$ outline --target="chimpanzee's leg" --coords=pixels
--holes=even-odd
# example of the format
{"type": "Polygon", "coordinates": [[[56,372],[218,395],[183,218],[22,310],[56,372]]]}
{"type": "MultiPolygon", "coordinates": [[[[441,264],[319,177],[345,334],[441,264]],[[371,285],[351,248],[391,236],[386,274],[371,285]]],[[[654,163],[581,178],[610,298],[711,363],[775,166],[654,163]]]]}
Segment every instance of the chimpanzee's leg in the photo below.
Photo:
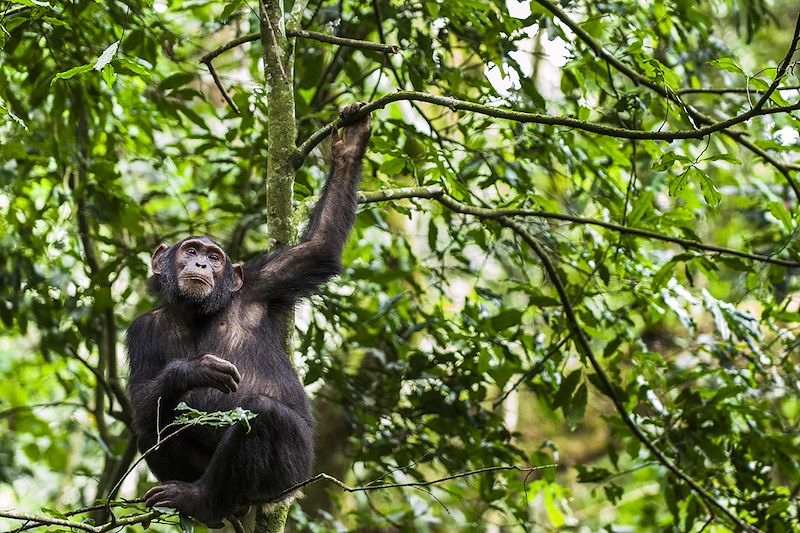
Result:
{"type": "Polygon", "coordinates": [[[173,507],[208,524],[216,524],[236,511],[238,507],[256,501],[265,500],[278,495],[284,490],[307,479],[312,464],[313,432],[308,422],[284,404],[264,396],[247,398],[241,406],[256,413],[258,417],[250,421],[250,431],[242,424],[229,428],[220,443],[205,472],[197,482],[191,483],[170,482],[154,488],[145,497],[149,506],[173,507]]]}
{"type": "Polygon", "coordinates": [[[149,451],[146,457],[146,461],[151,470],[161,482],[174,480],[191,482],[198,480],[206,470],[214,451],[214,441],[219,439],[222,435],[216,435],[217,428],[197,428],[185,429],[180,435],[165,439],[155,450],[151,450],[157,443],[157,437],[153,435],[140,435],[137,442],[139,450],[143,453],[149,451]]]}

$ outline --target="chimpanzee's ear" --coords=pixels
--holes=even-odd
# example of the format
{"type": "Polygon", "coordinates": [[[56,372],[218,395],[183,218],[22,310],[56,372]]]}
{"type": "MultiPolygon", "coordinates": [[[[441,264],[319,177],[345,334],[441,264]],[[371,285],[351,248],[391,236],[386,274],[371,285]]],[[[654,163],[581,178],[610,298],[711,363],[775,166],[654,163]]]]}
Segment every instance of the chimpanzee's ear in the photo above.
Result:
{"type": "Polygon", "coordinates": [[[160,264],[160,259],[165,251],[170,247],[166,243],[161,243],[156,249],[153,253],[151,263],[152,270],[154,274],[159,275],[163,272],[160,264]]]}
{"type": "Polygon", "coordinates": [[[233,267],[233,271],[234,277],[231,292],[236,292],[241,289],[243,285],[244,279],[243,269],[241,264],[234,264],[233,267]]]}

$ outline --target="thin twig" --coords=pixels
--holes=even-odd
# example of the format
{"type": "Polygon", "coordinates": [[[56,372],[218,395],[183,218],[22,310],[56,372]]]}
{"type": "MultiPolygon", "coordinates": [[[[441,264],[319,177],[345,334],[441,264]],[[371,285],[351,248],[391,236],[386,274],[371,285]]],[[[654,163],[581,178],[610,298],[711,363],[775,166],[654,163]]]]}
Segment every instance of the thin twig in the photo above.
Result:
{"type": "MultiPolygon", "coordinates": [[[[396,45],[391,45],[369,41],[340,37],[312,31],[287,29],[286,33],[287,37],[297,37],[304,38],[351,48],[381,52],[387,54],[394,54],[400,52],[400,47],[396,45]]],[[[213,50],[201,57],[200,62],[205,63],[214,59],[224,53],[243,44],[259,40],[261,34],[257,33],[252,33],[237,38],[213,50]]]]}
{"type": "Polygon", "coordinates": [[[507,466],[489,467],[455,474],[429,481],[383,484],[379,484],[354,487],[350,487],[340,480],[325,473],[320,473],[307,480],[297,484],[287,489],[265,503],[277,502],[306,486],[320,480],[326,480],[338,486],[345,491],[350,493],[371,491],[385,489],[406,488],[413,487],[417,488],[422,487],[426,487],[451,480],[458,479],[484,473],[503,471],[515,471],[529,473],[547,468],[554,468],[558,466],[557,464],[548,464],[532,467],[521,467],[513,465],[507,466]]]}
{"type": "Polygon", "coordinates": [[[303,30],[296,30],[291,32],[287,32],[287,35],[297,37],[315,40],[327,43],[346,47],[379,52],[386,54],[397,54],[401,48],[397,45],[391,45],[369,41],[340,37],[322,33],[303,30]]]}
{"type": "Polygon", "coordinates": [[[35,522],[39,527],[50,526],[59,526],[86,531],[91,533],[95,533],[99,530],[95,527],[85,523],[66,520],[45,516],[11,512],[0,512],[0,518],[30,522],[35,522]]]}
{"type": "Polygon", "coordinates": [[[223,85],[211,60],[203,62],[207,67],[216,85],[220,91],[223,97],[228,104],[237,115],[241,115],[239,108],[230,96],[223,85]]]}

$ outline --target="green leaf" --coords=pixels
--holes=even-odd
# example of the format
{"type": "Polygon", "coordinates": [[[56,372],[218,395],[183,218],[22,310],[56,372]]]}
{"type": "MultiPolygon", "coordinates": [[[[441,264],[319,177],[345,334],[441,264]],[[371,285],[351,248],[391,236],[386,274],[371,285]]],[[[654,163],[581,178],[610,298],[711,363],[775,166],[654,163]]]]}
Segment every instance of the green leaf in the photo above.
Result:
{"type": "Polygon", "coordinates": [[[193,520],[189,517],[181,513],[180,516],[180,528],[182,533],[194,533],[195,529],[193,520]]]}
{"type": "Polygon", "coordinates": [[[425,2],[425,7],[432,19],[438,18],[439,14],[440,6],[436,2],[430,1],[425,2]]]}
{"type": "Polygon", "coordinates": [[[161,90],[173,89],[187,84],[195,80],[197,74],[188,72],[178,72],[170,75],[165,78],[159,83],[158,88],[161,90]]]}
{"type": "Polygon", "coordinates": [[[792,216],[782,202],[771,201],[766,204],[769,211],[777,220],[781,222],[787,231],[793,231],[793,225],[792,216]]]}
{"type": "Polygon", "coordinates": [[[256,417],[257,413],[238,407],[229,411],[209,412],[202,411],[189,407],[185,402],[181,402],[175,409],[176,415],[175,419],[165,427],[175,426],[194,425],[217,427],[226,427],[241,423],[245,425],[249,433],[250,427],[249,421],[256,417]]]}
{"type": "Polygon", "coordinates": [[[557,529],[563,527],[566,522],[566,518],[556,502],[552,491],[554,490],[552,486],[548,486],[543,492],[543,497],[546,515],[553,526],[557,529]]]}
{"type": "Polygon", "coordinates": [[[703,171],[696,167],[692,167],[689,171],[691,175],[691,179],[695,179],[699,181],[704,198],[708,205],[715,208],[721,201],[721,195],[708,175],[703,171]]]}
{"type": "Polygon", "coordinates": [[[566,423],[569,428],[573,430],[577,428],[583,420],[587,403],[588,393],[585,383],[581,383],[572,398],[566,404],[563,408],[566,423]]]}
{"type": "Polygon", "coordinates": [[[577,479],[581,483],[595,483],[603,481],[611,476],[613,472],[601,467],[592,467],[580,464],[576,464],[575,467],[579,474],[577,479]]]}
{"type": "Polygon", "coordinates": [[[93,66],[92,64],[87,64],[78,66],[63,72],[57,73],[51,81],[50,85],[52,86],[56,80],[63,79],[69,79],[75,76],[92,70],[93,66]]]}
{"type": "Polygon", "coordinates": [[[540,308],[545,307],[554,307],[561,306],[561,302],[557,299],[552,297],[541,295],[530,295],[529,298],[530,303],[540,308]]]}
{"type": "Polygon", "coordinates": [[[687,157],[674,152],[670,152],[663,155],[658,162],[652,168],[652,172],[661,172],[670,169],[677,162],[688,163],[692,161],[687,157]]]}
{"type": "Polygon", "coordinates": [[[556,408],[564,406],[571,397],[573,393],[582,379],[582,372],[579,368],[571,373],[562,380],[558,390],[553,399],[553,407],[556,408]]]}
{"type": "Polygon", "coordinates": [[[384,161],[380,166],[380,171],[390,176],[398,174],[404,169],[406,165],[406,161],[402,158],[392,158],[384,161]]]}
{"type": "Polygon", "coordinates": [[[674,271],[677,265],[675,261],[668,261],[663,264],[653,276],[651,280],[651,287],[654,291],[664,287],[671,277],[673,277],[674,271]]]}
{"type": "Polygon", "coordinates": [[[186,106],[182,105],[178,105],[175,107],[191,121],[202,129],[207,130],[208,127],[204,120],[202,116],[192,109],[186,106]]]}
{"type": "Polygon", "coordinates": [[[685,188],[688,181],[688,169],[680,174],[672,177],[669,184],[669,195],[675,197],[679,195],[685,188]]]}
{"type": "Polygon", "coordinates": [[[150,66],[146,67],[139,62],[121,57],[117,59],[117,72],[126,73],[122,70],[127,70],[137,75],[145,81],[149,81],[152,77],[152,71],[150,66]]]}
{"type": "Polygon", "coordinates": [[[220,19],[223,23],[227,23],[235,11],[240,8],[244,0],[230,0],[226,5],[221,14],[220,19]]]}
{"type": "Polygon", "coordinates": [[[71,30],[72,29],[69,23],[63,20],[53,17],[49,16],[45,16],[41,19],[47,22],[54,26],[59,27],[63,27],[71,30]]]}
{"type": "Polygon", "coordinates": [[[713,60],[708,62],[713,66],[725,71],[737,74],[744,74],[744,71],[730,58],[720,58],[722,59],[713,60]]]}
{"type": "Polygon", "coordinates": [[[737,157],[732,154],[726,153],[716,154],[704,160],[707,161],[715,161],[722,160],[732,164],[741,164],[741,161],[737,157]]]}
{"type": "Polygon", "coordinates": [[[117,76],[113,66],[109,64],[104,67],[102,72],[103,78],[106,84],[109,88],[113,90],[115,81],[117,76]]]}
{"type": "Polygon", "coordinates": [[[39,0],[12,0],[11,3],[18,4],[30,7],[51,7],[50,2],[39,0]]]}
{"type": "Polygon", "coordinates": [[[653,191],[647,190],[636,199],[632,210],[628,216],[627,221],[629,225],[636,226],[641,221],[654,213],[654,202],[655,194],[653,191]]]}
{"type": "Polygon", "coordinates": [[[522,311],[515,309],[507,309],[492,317],[490,322],[494,331],[498,332],[515,325],[519,325],[522,315],[522,311]]]}

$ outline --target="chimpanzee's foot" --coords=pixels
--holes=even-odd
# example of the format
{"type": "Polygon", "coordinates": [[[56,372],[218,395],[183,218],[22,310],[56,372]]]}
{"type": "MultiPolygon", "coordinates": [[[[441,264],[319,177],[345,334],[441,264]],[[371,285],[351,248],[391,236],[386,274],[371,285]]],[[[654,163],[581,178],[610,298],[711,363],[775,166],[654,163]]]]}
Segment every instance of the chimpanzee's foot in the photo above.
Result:
{"type": "Polygon", "coordinates": [[[223,527],[222,520],[225,517],[218,514],[218,510],[210,508],[204,492],[196,483],[188,483],[176,481],[170,481],[149,490],[145,495],[146,505],[150,507],[166,507],[173,508],[213,528],[223,527]]]}

